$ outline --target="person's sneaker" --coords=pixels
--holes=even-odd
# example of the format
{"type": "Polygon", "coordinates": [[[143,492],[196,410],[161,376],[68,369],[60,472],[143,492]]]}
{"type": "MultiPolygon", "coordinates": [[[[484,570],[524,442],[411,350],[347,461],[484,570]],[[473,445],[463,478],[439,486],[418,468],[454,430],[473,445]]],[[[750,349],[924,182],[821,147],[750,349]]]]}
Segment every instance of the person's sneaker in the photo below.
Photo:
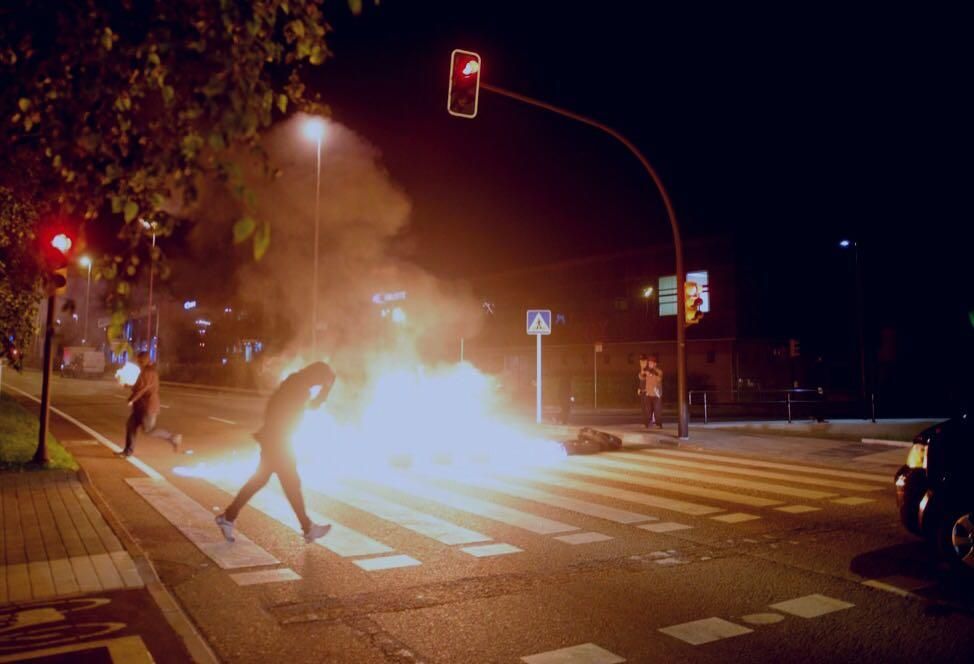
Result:
{"type": "Polygon", "coordinates": [[[128,450],[124,450],[120,452],[115,453],[116,457],[122,458],[126,458],[131,456],[132,455],[132,451],[128,450]]]}
{"type": "Polygon", "coordinates": [[[311,543],[327,534],[331,528],[331,524],[312,524],[311,528],[304,532],[304,538],[306,543],[311,543]]]}
{"type": "Polygon", "coordinates": [[[182,434],[176,434],[171,438],[171,443],[175,452],[179,452],[181,444],[183,440],[182,434]]]}
{"type": "Polygon", "coordinates": [[[233,521],[226,519],[224,515],[220,514],[215,519],[216,523],[221,530],[223,535],[228,542],[234,542],[235,538],[233,533],[234,529],[233,521]]]}

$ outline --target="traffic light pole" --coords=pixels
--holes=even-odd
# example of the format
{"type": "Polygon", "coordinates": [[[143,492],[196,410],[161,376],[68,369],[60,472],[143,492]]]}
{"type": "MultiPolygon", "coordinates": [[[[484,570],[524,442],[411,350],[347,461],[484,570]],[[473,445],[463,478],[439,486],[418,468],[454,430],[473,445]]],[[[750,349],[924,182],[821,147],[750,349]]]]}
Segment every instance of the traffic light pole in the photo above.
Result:
{"type": "Polygon", "coordinates": [[[601,130],[625,145],[640,162],[655,184],[662,198],[671,226],[675,252],[677,291],[677,359],[678,411],[679,416],[678,429],[679,437],[683,439],[688,438],[689,413],[687,399],[686,326],[685,299],[684,295],[686,276],[684,268],[682,240],[677,218],[670,198],[659,176],[645,157],[630,141],[616,131],[597,121],[536,99],[485,83],[481,79],[480,88],[561,115],[601,130]]]}
{"type": "Polygon", "coordinates": [[[47,464],[49,460],[46,444],[46,439],[49,420],[50,378],[52,367],[52,344],[54,333],[55,294],[51,294],[47,301],[47,314],[43,350],[42,384],[40,408],[38,445],[31,463],[42,466],[47,464]]]}

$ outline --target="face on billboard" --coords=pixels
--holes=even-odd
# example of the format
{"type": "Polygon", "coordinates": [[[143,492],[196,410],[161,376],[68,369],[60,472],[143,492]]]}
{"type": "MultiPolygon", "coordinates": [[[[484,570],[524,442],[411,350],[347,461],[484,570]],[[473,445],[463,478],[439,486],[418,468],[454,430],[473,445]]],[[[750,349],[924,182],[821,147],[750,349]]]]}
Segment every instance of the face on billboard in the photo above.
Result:
{"type": "MultiPolygon", "coordinates": [[[[677,291],[675,275],[659,277],[659,316],[675,316],[677,312],[677,291]]],[[[688,272],[685,280],[696,284],[698,291],[698,295],[702,301],[700,311],[704,313],[710,313],[709,275],[707,270],[688,272]]]]}

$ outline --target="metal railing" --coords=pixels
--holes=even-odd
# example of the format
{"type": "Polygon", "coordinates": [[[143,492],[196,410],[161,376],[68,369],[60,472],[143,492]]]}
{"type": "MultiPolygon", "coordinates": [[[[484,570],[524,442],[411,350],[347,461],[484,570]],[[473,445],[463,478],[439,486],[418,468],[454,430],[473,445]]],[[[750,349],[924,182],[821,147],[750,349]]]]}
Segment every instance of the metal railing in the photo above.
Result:
{"type": "MultiPolygon", "coordinates": [[[[689,403],[692,413],[694,407],[702,409],[704,423],[709,423],[713,409],[731,411],[738,414],[745,410],[750,415],[759,414],[774,417],[784,414],[789,423],[793,422],[796,410],[804,413],[819,420],[824,420],[826,407],[832,410],[856,407],[862,402],[858,398],[850,399],[842,393],[829,394],[829,399],[823,390],[806,388],[804,389],[751,390],[689,390],[689,403]]],[[[876,419],[876,394],[871,394],[869,398],[870,416],[874,423],[876,419]]]]}

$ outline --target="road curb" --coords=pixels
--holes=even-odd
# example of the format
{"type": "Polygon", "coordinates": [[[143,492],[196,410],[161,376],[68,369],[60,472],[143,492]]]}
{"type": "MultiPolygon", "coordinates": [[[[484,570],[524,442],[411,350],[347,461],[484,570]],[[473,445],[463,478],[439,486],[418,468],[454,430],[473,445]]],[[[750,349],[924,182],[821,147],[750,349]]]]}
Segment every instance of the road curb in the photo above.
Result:
{"type": "Polygon", "coordinates": [[[218,664],[219,660],[195,626],[160,579],[149,557],[117,516],[91,480],[86,470],[82,466],[77,473],[79,479],[92,501],[131,556],[147,590],[169,624],[183,642],[195,663],[199,664],[218,664]]]}

